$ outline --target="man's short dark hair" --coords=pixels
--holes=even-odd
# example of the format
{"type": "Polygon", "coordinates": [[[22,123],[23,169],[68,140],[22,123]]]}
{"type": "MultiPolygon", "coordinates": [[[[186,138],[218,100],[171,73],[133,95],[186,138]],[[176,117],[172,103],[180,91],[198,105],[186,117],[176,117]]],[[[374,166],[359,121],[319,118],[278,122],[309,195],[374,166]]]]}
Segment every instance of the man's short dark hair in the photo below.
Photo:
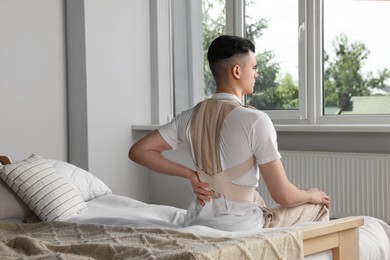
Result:
{"type": "Polygon", "coordinates": [[[244,54],[248,54],[250,51],[255,52],[255,46],[252,41],[238,36],[222,35],[213,40],[210,46],[209,45],[207,56],[210,68],[213,74],[215,79],[222,76],[224,72],[224,70],[221,66],[228,63],[224,62],[235,55],[244,54]]]}
{"type": "Polygon", "coordinates": [[[236,36],[222,35],[213,40],[213,41],[209,47],[207,56],[210,66],[220,60],[229,58],[236,54],[245,54],[250,51],[255,52],[255,46],[250,40],[236,36]]]}

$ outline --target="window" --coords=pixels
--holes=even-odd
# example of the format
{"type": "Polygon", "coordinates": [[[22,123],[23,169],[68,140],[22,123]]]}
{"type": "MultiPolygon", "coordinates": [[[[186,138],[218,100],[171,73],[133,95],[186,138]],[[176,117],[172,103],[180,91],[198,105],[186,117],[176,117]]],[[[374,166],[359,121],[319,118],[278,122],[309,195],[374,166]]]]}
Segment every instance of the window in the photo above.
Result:
{"type": "Polygon", "coordinates": [[[390,38],[384,29],[386,24],[390,24],[390,2],[385,1],[327,0],[323,2],[324,19],[324,52],[323,56],[324,68],[324,75],[323,79],[324,91],[323,100],[324,108],[323,115],[373,115],[390,114],[390,51],[388,47],[390,38]],[[347,20],[345,10],[349,11],[347,20]]]}
{"type": "MultiPolygon", "coordinates": [[[[272,114],[272,118],[306,119],[305,90],[305,83],[303,79],[299,85],[299,76],[304,79],[305,75],[299,73],[298,66],[299,62],[298,41],[298,14],[298,1],[285,0],[275,1],[267,0],[245,1],[238,1],[208,0],[202,0],[204,54],[205,88],[205,98],[209,97],[214,93],[215,83],[208,66],[206,56],[207,48],[215,37],[224,33],[228,28],[232,28],[230,33],[246,37],[255,43],[259,75],[256,81],[254,94],[246,96],[246,103],[272,114]],[[242,5],[243,14],[239,16],[240,4],[242,5]],[[240,33],[239,29],[234,32],[234,28],[244,28],[240,33]],[[233,9],[230,14],[225,11],[229,8],[233,9]]],[[[301,30],[301,41],[305,39],[304,30],[301,30]]],[[[300,21],[304,27],[304,21],[300,21]]]]}
{"type": "Polygon", "coordinates": [[[302,57],[302,63],[304,63],[305,51],[305,31],[304,29],[305,21],[299,18],[299,1],[283,0],[276,1],[268,0],[258,0],[254,1],[248,0],[245,3],[245,17],[244,21],[245,31],[245,37],[253,41],[256,46],[256,54],[258,66],[259,76],[256,81],[254,93],[246,97],[247,104],[254,106],[261,110],[267,111],[274,119],[278,118],[291,119],[306,119],[306,105],[305,70],[299,70],[300,54],[302,57]],[[299,52],[299,42],[303,46],[301,52],[299,52]]]}
{"type": "MultiPolygon", "coordinates": [[[[206,56],[207,49],[212,39],[224,33],[247,37],[255,42],[260,76],[258,80],[254,94],[246,97],[246,102],[266,111],[277,125],[342,125],[389,124],[390,120],[390,62],[390,50],[384,46],[390,41],[384,26],[390,23],[390,1],[324,0],[299,0],[237,0],[233,1],[217,0],[202,0],[200,10],[202,47],[204,83],[200,84],[203,88],[203,97],[210,97],[215,89],[215,84],[208,67],[206,56]],[[354,84],[347,86],[346,82],[354,84]]],[[[183,84],[173,86],[176,93],[183,84]]],[[[197,28],[192,17],[191,29],[197,28]]],[[[191,61],[187,61],[187,67],[191,67],[191,61]]],[[[193,47],[196,38],[192,36],[193,47]]],[[[175,56],[182,59],[183,55],[175,56]]]]}
{"type": "Polygon", "coordinates": [[[262,110],[297,110],[299,105],[298,96],[298,33],[297,29],[298,21],[298,2],[289,0],[269,1],[271,0],[259,0],[255,1],[247,1],[245,17],[245,37],[253,41],[256,46],[256,54],[258,62],[259,72],[259,76],[256,81],[254,93],[247,97],[247,102],[252,105],[262,110]]]}

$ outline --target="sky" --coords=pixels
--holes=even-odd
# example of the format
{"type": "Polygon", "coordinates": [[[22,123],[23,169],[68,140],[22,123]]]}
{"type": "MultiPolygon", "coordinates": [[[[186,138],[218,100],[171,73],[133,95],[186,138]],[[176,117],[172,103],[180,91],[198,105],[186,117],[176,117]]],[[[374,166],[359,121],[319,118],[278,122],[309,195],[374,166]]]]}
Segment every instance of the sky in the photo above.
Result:
{"type": "MultiPolygon", "coordinates": [[[[371,52],[365,64],[365,71],[371,71],[375,72],[380,69],[388,68],[390,71],[390,28],[390,1],[344,0],[325,0],[324,10],[325,14],[324,22],[325,48],[330,55],[333,49],[331,42],[338,35],[345,33],[348,37],[350,43],[357,41],[362,41],[371,52]]],[[[298,15],[297,6],[298,0],[279,0],[275,1],[265,0],[255,0],[256,6],[246,11],[248,15],[259,16],[267,19],[269,28],[263,32],[265,33],[256,44],[257,51],[266,50],[274,50],[277,59],[280,63],[282,71],[287,72],[297,75],[297,66],[298,56],[297,52],[298,44],[298,15]]]]}

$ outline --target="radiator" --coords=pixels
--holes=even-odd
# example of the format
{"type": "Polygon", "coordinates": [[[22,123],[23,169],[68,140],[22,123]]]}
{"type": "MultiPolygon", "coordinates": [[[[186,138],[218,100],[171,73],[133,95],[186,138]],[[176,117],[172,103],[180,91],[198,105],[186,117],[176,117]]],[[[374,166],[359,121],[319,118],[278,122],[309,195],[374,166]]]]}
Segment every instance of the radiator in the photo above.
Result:
{"type": "MultiPolygon", "coordinates": [[[[281,151],[282,161],[288,177],[290,181],[300,188],[304,188],[317,187],[327,192],[331,198],[331,204],[330,211],[331,217],[337,218],[354,215],[366,215],[378,218],[390,224],[390,154],[384,154],[341,153],[331,152],[321,152],[281,151]]],[[[275,204],[269,194],[263,182],[260,180],[258,190],[269,207],[275,204]]]]}

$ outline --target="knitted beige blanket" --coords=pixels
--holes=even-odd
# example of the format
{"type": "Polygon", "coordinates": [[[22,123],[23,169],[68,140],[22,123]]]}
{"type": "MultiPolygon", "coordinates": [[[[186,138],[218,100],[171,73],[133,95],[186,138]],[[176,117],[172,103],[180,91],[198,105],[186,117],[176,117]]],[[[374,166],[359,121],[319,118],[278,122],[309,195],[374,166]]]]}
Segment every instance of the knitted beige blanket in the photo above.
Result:
{"type": "Polygon", "coordinates": [[[301,234],[298,230],[278,230],[239,238],[199,236],[168,229],[160,229],[134,228],[126,226],[115,226],[91,224],[77,224],[61,222],[44,222],[32,224],[21,224],[0,222],[0,259],[127,259],[233,259],[265,259],[269,260],[276,259],[303,259],[303,246],[301,234]]]}

